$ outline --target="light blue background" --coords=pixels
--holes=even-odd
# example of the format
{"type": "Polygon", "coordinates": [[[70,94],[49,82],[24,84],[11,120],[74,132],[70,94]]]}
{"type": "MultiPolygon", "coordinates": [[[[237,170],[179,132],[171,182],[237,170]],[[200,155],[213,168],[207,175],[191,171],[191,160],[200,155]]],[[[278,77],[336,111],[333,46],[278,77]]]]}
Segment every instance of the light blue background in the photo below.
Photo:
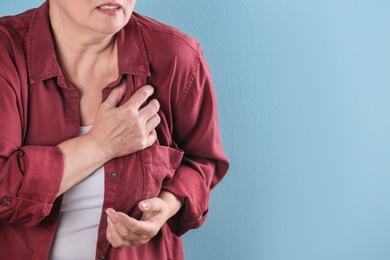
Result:
{"type": "MultiPolygon", "coordinates": [[[[390,2],[383,0],[294,0],[257,0],[235,1],[209,0],[178,0],[164,1],[140,0],[137,4],[137,11],[180,28],[200,41],[212,71],[219,102],[220,120],[226,152],[232,163],[229,174],[213,193],[208,221],[201,229],[189,232],[184,237],[187,260],[241,259],[250,260],[341,260],[390,259],[390,101],[390,2]]],[[[43,2],[38,1],[1,1],[0,15],[18,12],[43,2]]]]}

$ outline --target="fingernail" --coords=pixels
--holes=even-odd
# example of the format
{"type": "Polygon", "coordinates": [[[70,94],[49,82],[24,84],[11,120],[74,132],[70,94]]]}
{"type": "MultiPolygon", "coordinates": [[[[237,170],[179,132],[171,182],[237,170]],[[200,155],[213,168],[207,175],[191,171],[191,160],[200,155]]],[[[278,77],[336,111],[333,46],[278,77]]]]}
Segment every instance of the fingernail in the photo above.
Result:
{"type": "Polygon", "coordinates": [[[113,215],[118,215],[115,213],[117,213],[114,209],[110,208],[107,208],[109,209],[105,209],[107,210],[105,211],[108,216],[112,218],[113,217],[115,216],[113,215]]]}
{"type": "Polygon", "coordinates": [[[112,215],[112,210],[110,209],[106,209],[106,211],[105,211],[108,216],[112,215]]]}
{"type": "Polygon", "coordinates": [[[149,203],[145,202],[141,202],[142,205],[144,209],[148,209],[149,207],[149,203]]]}

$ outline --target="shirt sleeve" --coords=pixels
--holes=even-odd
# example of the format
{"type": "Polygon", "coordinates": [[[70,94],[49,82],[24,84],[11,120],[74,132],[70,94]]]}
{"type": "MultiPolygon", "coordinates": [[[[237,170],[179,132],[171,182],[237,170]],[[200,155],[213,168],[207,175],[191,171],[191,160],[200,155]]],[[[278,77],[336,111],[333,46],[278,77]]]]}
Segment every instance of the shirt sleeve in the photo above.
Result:
{"type": "Polygon", "coordinates": [[[20,90],[14,89],[4,78],[0,76],[0,181],[0,221],[5,221],[9,223],[16,223],[28,226],[35,226],[50,213],[53,204],[59,189],[63,171],[63,156],[58,147],[30,146],[23,146],[24,121],[23,116],[26,104],[22,100],[20,90]]]}
{"type": "Polygon", "coordinates": [[[183,204],[181,211],[174,217],[167,222],[171,230],[178,235],[182,235],[190,229],[198,228],[202,225],[207,217],[210,193],[211,189],[215,187],[225,175],[228,169],[229,164],[223,150],[218,119],[216,96],[214,90],[209,69],[203,57],[203,52],[199,46],[199,50],[194,71],[174,108],[174,126],[173,139],[179,148],[184,151],[184,157],[182,162],[175,173],[174,177],[163,185],[163,189],[169,191],[175,195],[183,204]]]}

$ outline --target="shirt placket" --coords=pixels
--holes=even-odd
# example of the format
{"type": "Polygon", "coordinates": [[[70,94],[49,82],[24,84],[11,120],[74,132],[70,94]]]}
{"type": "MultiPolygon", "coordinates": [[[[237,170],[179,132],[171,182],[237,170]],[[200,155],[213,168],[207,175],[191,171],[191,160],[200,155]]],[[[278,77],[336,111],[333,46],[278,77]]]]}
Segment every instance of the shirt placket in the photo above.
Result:
{"type": "Polygon", "coordinates": [[[102,214],[101,219],[99,225],[97,246],[96,257],[97,260],[103,260],[108,259],[108,252],[110,245],[106,238],[107,220],[107,216],[105,212],[106,208],[115,208],[116,206],[119,181],[118,163],[118,159],[114,159],[104,164],[105,182],[105,189],[104,200],[102,210],[102,214]]]}

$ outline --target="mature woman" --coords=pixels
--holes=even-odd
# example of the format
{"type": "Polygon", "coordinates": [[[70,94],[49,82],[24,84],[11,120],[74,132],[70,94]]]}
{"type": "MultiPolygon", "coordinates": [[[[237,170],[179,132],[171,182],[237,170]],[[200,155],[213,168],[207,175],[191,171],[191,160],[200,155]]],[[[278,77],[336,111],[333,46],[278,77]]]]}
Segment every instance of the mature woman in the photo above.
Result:
{"type": "Polygon", "coordinates": [[[203,224],[207,214],[210,191],[224,176],[228,168],[228,163],[222,149],[218,124],[216,102],[209,71],[198,42],[177,30],[133,12],[135,0],[102,1],[98,0],[47,0],[42,6],[19,15],[0,18],[0,246],[0,259],[183,259],[180,235],[203,224]]]}

